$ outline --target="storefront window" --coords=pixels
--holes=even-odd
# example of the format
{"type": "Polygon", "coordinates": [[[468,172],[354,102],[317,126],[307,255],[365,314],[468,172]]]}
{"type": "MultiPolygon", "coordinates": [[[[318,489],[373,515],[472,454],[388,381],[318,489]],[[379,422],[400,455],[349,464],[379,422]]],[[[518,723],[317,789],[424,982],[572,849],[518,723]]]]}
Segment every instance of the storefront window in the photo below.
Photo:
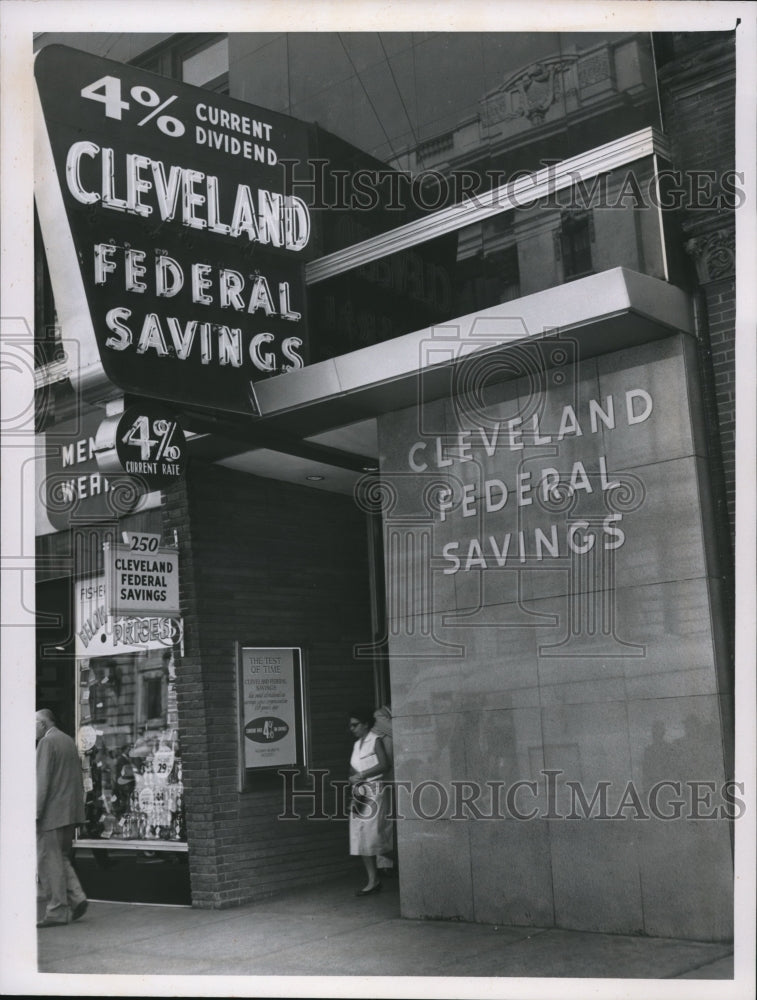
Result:
{"type": "MultiPolygon", "coordinates": [[[[175,644],[181,624],[163,619],[105,619],[104,608],[94,607],[89,597],[82,608],[79,601],[81,626],[77,634],[78,652],[101,654],[77,656],[77,728],[86,795],[86,823],[80,830],[81,839],[107,840],[114,847],[120,842],[146,841],[154,843],[183,844],[186,840],[181,753],[179,741],[175,659],[175,644]]],[[[83,581],[77,585],[81,594],[91,594],[96,601],[102,591],[102,583],[83,581]]]]}

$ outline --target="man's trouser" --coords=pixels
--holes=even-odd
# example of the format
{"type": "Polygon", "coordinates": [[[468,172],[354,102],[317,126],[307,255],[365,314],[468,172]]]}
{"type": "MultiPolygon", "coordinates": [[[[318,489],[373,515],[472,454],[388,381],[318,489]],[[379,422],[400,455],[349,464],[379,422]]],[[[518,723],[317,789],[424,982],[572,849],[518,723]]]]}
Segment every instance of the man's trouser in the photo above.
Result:
{"type": "Polygon", "coordinates": [[[50,830],[37,830],[37,872],[47,902],[45,919],[53,922],[68,923],[71,918],[71,910],[86,898],[70,860],[75,827],[71,825],[50,830]]]}

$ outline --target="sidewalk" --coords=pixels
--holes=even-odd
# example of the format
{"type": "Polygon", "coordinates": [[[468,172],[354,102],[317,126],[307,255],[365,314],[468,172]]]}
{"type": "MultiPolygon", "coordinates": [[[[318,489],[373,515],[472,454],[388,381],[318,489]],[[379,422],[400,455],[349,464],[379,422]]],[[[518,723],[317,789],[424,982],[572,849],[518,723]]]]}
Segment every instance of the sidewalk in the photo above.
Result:
{"type": "Polygon", "coordinates": [[[448,921],[415,921],[400,918],[398,885],[388,878],[380,894],[360,899],[353,894],[359,880],[352,878],[283,893],[243,907],[223,911],[91,901],[87,914],[75,924],[38,930],[38,970],[45,973],[353,976],[536,977],[731,979],[733,975],[732,945],[547,929],[480,925],[448,921]]]}

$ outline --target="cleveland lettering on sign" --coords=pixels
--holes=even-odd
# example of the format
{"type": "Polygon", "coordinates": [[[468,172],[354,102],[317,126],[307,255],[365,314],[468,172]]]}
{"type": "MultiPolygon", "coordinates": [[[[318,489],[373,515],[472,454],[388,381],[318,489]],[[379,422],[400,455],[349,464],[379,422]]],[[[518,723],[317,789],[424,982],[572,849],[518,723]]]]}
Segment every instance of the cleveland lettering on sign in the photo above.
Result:
{"type": "Polygon", "coordinates": [[[105,544],[104,548],[106,567],[107,604],[109,613],[115,616],[137,615],[170,617],[179,614],[178,553],[176,549],[160,548],[153,553],[135,554],[126,546],[105,544]]]}
{"type": "Polygon", "coordinates": [[[55,44],[40,52],[34,65],[41,107],[36,138],[41,166],[36,176],[36,194],[54,289],[63,309],[62,326],[75,325],[81,342],[81,365],[73,378],[94,403],[126,393],[177,403],[189,403],[249,415],[255,413],[251,384],[262,378],[304,367],[308,356],[304,264],[311,252],[311,220],[305,201],[288,191],[282,160],[306,160],[308,151],[306,126],[283,115],[55,44]]]}

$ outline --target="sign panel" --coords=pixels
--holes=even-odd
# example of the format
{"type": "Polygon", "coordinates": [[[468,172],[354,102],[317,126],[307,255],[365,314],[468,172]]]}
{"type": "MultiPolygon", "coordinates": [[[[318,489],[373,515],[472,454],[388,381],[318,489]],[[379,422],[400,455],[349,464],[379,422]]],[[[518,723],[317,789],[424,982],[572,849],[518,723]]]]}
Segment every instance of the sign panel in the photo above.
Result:
{"type": "Polygon", "coordinates": [[[261,378],[304,366],[306,358],[304,263],[310,251],[310,215],[304,200],[288,192],[281,159],[307,160],[307,128],[290,117],[55,44],[39,53],[34,64],[43,121],[37,123],[37,201],[56,299],[63,304],[63,322],[89,317],[90,344],[84,346],[80,388],[93,398],[104,398],[103,374],[121,390],[158,399],[249,414],[255,405],[250,385],[261,378]],[[91,362],[93,354],[103,369],[99,377],[91,362]]]}
{"type": "Polygon", "coordinates": [[[274,648],[242,647],[240,651],[239,672],[239,690],[242,769],[246,770],[297,765],[302,762],[302,700],[300,651],[295,648],[274,648]]]}
{"type": "Polygon", "coordinates": [[[167,617],[180,614],[179,595],[178,550],[170,548],[159,548],[154,551],[133,551],[131,546],[111,545],[107,542],[104,546],[107,605],[109,613],[114,616],[159,615],[167,617]]]}
{"type": "Polygon", "coordinates": [[[143,616],[131,617],[119,616],[113,617],[108,614],[106,598],[106,584],[103,576],[80,578],[74,584],[75,657],[98,657],[121,653],[170,648],[181,644],[183,636],[183,620],[177,617],[143,616]]]}
{"type": "Polygon", "coordinates": [[[187,460],[186,441],[181,427],[175,416],[162,407],[149,401],[143,401],[138,405],[131,406],[119,415],[106,418],[98,429],[96,441],[96,456],[99,467],[107,472],[115,469],[122,470],[133,476],[138,476],[151,486],[157,488],[164,487],[181,479],[185,473],[187,460]]]}
{"type": "Polygon", "coordinates": [[[96,435],[103,415],[101,410],[87,408],[79,416],[57,423],[46,431],[46,475],[40,493],[51,524],[59,530],[66,530],[74,521],[89,522],[105,519],[111,520],[133,510],[145,493],[143,485],[129,479],[129,489],[121,489],[126,478],[117,467],[108,470],[108,476],[98,465],[96,451],[96,435]],[[113,493],[114,480],[118,489],[113,493]]]}

